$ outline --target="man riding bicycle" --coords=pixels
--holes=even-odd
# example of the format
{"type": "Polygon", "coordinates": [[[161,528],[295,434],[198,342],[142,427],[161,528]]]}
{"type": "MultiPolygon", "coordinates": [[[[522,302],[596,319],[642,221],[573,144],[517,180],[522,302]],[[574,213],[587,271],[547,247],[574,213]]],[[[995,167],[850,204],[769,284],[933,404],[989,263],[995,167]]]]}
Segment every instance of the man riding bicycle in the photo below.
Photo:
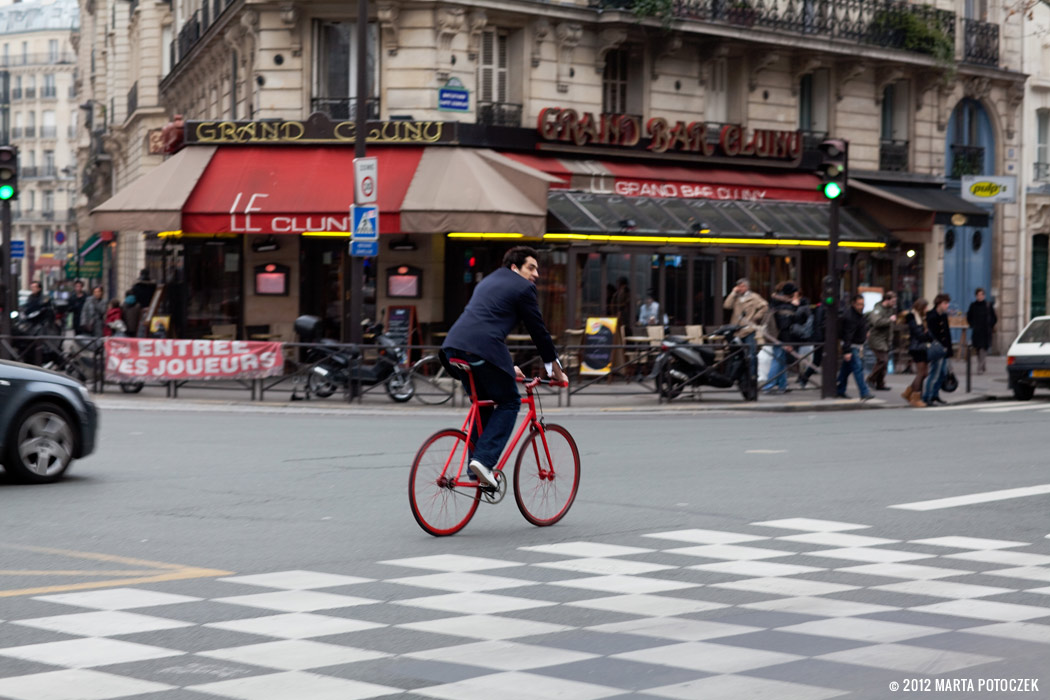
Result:
{"type": "Polygon", "coordinates": [[[536,251],[525,245],[509,249],[503,258],[502,267],[479,283],[462,314],[450,329],[441,350],[442,361],[453,375],[460,377],[469,393],[468,379],[448,364],[448,359],[458,359],[470,363],[478,399],[493,401],[495,405],[481,409],[482,435],[478,437],[475,431],[470,437],[474,447],[468,467],[484,484],[496,489],[498,483],[492,472],[513,430],[521,404],[516,378],[525,376],[513,363],[506,341],[507,335],[520,323],[524,324],[539,352],[548,375],[561,382],[567,382],[567,378],[558,360],[554,344],[544,324],[539,307],[535,282],[539,275],[536,251]]]}

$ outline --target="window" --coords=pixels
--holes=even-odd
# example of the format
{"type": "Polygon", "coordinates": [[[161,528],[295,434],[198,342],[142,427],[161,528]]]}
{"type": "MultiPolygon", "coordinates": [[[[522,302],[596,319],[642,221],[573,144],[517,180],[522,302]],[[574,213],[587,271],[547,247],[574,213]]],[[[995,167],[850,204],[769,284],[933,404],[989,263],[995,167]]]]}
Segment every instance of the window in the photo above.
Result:
{"type": "Polygon", "coordinates": [[[908,82],[900,81],[885,87],[882,100],[881,131],[881,139],[889,141],[908,141],[908,82]]]}
{"type": "MultiPolygon", "coordinates": [[[[357,74],[356,23],[319,20],[314,24],[315,38],[315,50],[313,84],[314,108],[327,112],[334,119],[354,118],[353,107],[357,93],[357,74]]],[[[378,34],[374,23],[368,26],[367,64],[366,71],[368,83],[366,93],[371,104],[368,111],[369,118],[378,118],[378,62],[377,58],[378,34]]]]}
{"type": "Polygon", "coordinates": [[[166,75],[172,70],[172,57],[170,47],[172,46],[173,38],[173,27],[169,24],[162,27],[161,34],[161,41],[162,75],[166,75]]]}
{"type": "Polygon", "coordinates": [[[705,108],[705,121],[715,123],[726,123],[729,118],[728,110],[729,98],[729,90],[728,61],[724,58],[718,58],[711,62],[710,69],[710,77],[705,96],[706,101],[705,108]]]}
{"type": "Polygon", "coordinates": [[[507,102],[507,35],[495,30],[486,30],[481,37],[481,47],[479,67],[478,90],[478,102],[498,103],[502,104],[507,102]]]}
{"type": "Polygon", "coordinates": [[[54,213],[54,192],[51,190],[42,190],[42,211],[54,213]]]}
{"type": "Polygon", "coordinates": [[[1050,179],[1050,109],[1038,109],[1036,116],[1036,147],[1035,170],[1035,179],[1044,180],[1050,179]]]}
{"type": "Polygon", "coordinates": [[[829,70],[821,69],[802,76],[799,86],[799,129],[806,132],[827,134],[828,128],[829,98],[829,70]]]}
{"type": "Polygon", "coordinates": [[[50,63],[57,63],[59,59],[59,43],[57,39],[50,39],[48,43],[48,54],[50,63]]]}
{"type": "Polygon", "coordinates": [[[45,74],[43,77],[42,97],[56,97],[57,93],[55,75],[53,74],[45,74]]]}
{"type": "Polygon", "coordinates": [[[608,51],[605,58],[605,64],[602,81],[603,99],[603,113],[610,114],[623,114],[628,113],[627,104],[627,95],[629,78],[628,63],[629,58],[627,50],[621,49],[608,51]]]}
{"type": "Polygon", "coordinates": [[[28,48],[28,42],[24,40],[21,44],[21,50],[22,64],[24,65],[28,63],[28,57],[29,53],[28,48]]]}

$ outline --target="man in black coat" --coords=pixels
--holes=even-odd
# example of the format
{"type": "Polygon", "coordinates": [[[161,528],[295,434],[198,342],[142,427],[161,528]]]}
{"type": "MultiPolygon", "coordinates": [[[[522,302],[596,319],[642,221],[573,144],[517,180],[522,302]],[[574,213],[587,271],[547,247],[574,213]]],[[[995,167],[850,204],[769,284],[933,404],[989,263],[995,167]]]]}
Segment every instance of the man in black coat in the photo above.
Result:
{"type": "MultiPolygon", "coordinates": [[[[505,255],[502,267],[479,283],[462,314],[449,331],[441,350],[448,359],[459,359],[470,363],[478,399],[495,401],[494,407],[483,408],[481,416],[482,433],[479,439],[475,430],[470,439],[475,445],[469,465],[470,470],[490,487],[498,486],[491,469],[496,466],[513,429],[521,401],[515,377],[525,377],[520,369],[514,366],[506,341],[507,335],[520,323],[524,324],[537,347],[548,374],[558,381],[568,381],[558,361],[554,344],[544,324],[539,307],[535,281],[539,276],[536,250],[525,246],[511,248],[505,255]]],[[[469,381],[463,376],[464,385],[469,394],[469,381]]]]}
{"type": "Polygon", "coordinates": [[[949,361],[953,354],[953,350],[948,311],[950,303],[950,295],[942,293],[934,298],[933,309],[927,312],[926,319],[928,331],[931,337],[942,345],[945,351],[945,356],[935,360],[930,360],[922,400],[929,405],[948,403],[939,397],[940,388],[948,372],[949,361]]]}
{"type": "Polygon", "coordinates": [[[985,289],[978,287],[975,292],[975,300],[969,307],[967,314],[967,320],[970,327],[971,337],[970,343],[976,351],[978,360],[977,365],[977,374],[983,374],[986,369],[986,357],[991,344],[992,333],[997,322],[997,317],[993,304],[985,299],[985,289]]]}
{"type": "Polygon", "coordinates": [[[846,390],[849,375],[853,373],[862,401],[872,399],[873,395],[866,384],[863,369],[863,349],[867,336],[867,321],[863,313],[864,305],[864,297],[856,293],[851,299],[851,305],[843,315],[840,328],[842,348],[842,361],[837,380],[837,397],[847,399],[846,390]]]}

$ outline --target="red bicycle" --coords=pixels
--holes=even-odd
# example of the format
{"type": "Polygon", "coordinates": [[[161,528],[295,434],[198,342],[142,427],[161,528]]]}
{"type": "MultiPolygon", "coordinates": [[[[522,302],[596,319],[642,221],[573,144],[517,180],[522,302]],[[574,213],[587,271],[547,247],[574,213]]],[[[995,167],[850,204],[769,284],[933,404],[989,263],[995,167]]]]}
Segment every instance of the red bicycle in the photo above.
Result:
{"type": "Polygon", "coordinates": [[[529,410],[493,472],[497,480],[496,489],[465,477],[469,474],[468,462],[471,448],[467,440],[476,424],[480,436],[479,409],[494,405],[493,401],[479,400],[468,363],[452,360],[452,364],[466,374],[470,388],[471,406],[462,429],[442,429],[427,439],[416,455],[409,477],[409,501],[414,518],[425,531],[434,536],[449,536],[461,530],[472,518],[481,500],[495,504],[503,500],[507,489],[507,481],[503,470],[519,441],[525,437],[516,459],[513,473],[515,500],[524,518],[536,526],[549,526],[561,520],[574,502],[580,478],[580,457],[575,441],[564,427],[546,423],[537,415],[534,388],[541,383],[564,387],[568,383],[536,378],[529,380],[520,379],[527,393],[521,400],[529,410]]]}

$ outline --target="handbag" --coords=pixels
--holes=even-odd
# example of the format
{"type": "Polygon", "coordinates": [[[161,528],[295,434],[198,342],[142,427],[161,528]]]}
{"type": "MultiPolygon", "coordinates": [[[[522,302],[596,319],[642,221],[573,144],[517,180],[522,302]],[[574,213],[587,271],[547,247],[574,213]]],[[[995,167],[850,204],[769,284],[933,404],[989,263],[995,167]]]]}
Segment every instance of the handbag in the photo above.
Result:
{"type": "Polygon", "coordinates": [[[949,393],[953,392],[958,388],[959,382],[950,364],[949,364],[946,375],[941,385],[942,390],[949,393]]]}
{"type": "Polygon", "coordinates": [[[927,362],[935,362],[947,356],[947,353],[945,348],[939,341],[935,340],[925,344],[926,346],[927,362]]]}

